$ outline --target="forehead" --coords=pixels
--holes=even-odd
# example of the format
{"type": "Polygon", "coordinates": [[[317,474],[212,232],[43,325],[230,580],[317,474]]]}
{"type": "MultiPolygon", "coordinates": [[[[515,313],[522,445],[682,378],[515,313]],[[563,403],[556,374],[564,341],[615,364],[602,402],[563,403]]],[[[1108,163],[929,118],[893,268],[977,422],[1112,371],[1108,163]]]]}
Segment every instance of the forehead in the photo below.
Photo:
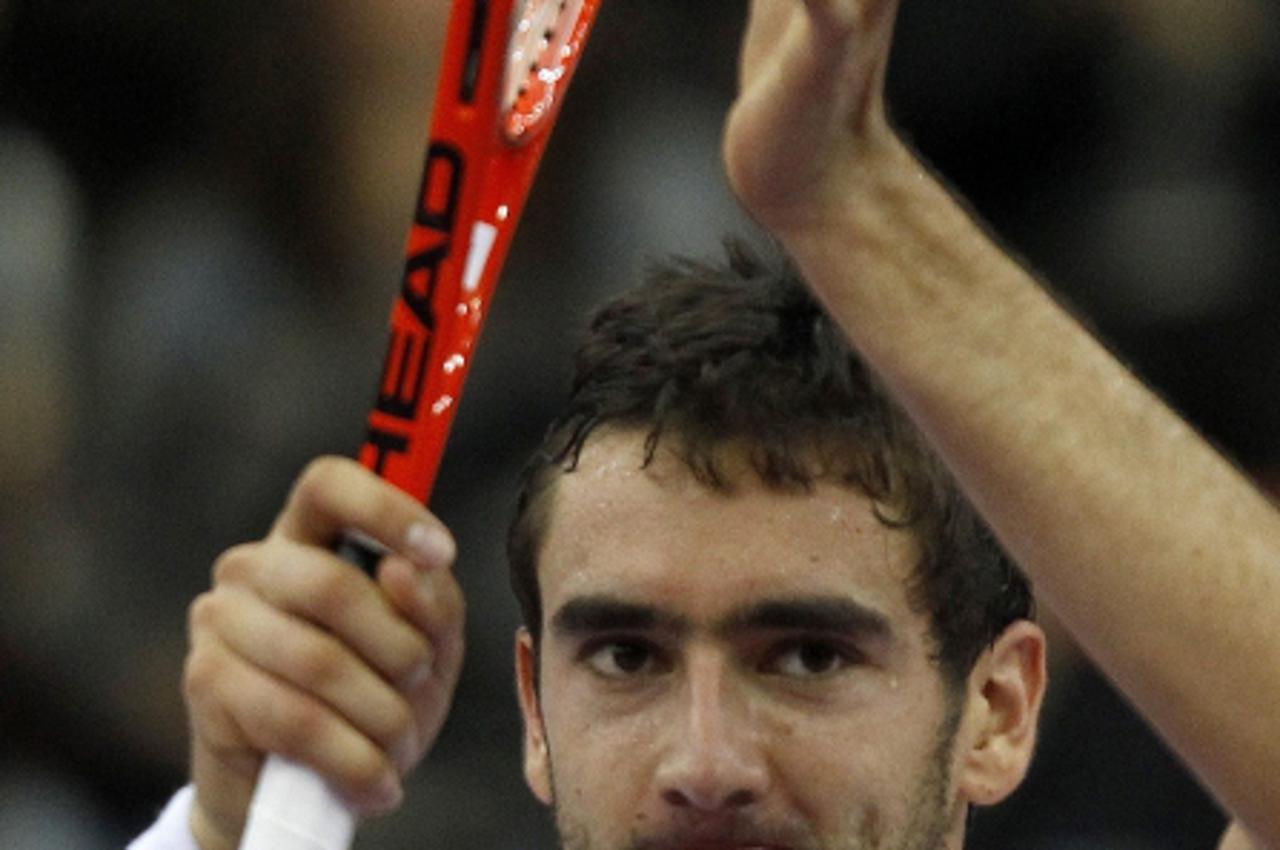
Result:
{"type": "Polygon", "coordinates": [[[560,476],[551,495],[547,532],[539,559],[539,582],[545,611],[552,612],[567,599],[601,593],[707,617],[769,596],[844,595],[895,619],[912,617],[905,588],[915,560],[915,548],[906,532],[887,527],[875,517],[874,504],[855,489],[820,481],[809,491],[778,491],[765,487],[742,459],[724,464],[733,487],[725,493],[698,482],[679,458],[660,447],[651,464],[644,465],[644,433],[634,431],[606,431],[591,437],[574,471],[560,476]]]}

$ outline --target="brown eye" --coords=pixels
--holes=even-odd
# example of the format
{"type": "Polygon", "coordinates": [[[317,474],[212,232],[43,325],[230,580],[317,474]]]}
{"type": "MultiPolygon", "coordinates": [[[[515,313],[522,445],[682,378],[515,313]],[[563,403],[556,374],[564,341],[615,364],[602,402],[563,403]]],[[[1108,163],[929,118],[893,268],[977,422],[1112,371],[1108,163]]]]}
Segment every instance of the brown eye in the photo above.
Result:
{"type": "Polygon", "coordinates": [[[832,642],[820,640],[800,640],[781,645],[771,656],[765,666],[769,673],[795,678],[816,678],[834,674],[857,662],[856,654],[832,642]]]}
{"type": "Polygon", "coordinates": [[[586,654],[586,662],[591,669],[602,676],[613,678],[623,678],[653,672],[658,668],[658,660],[652,647],[642,642],[615,640],[593,646],[586,654]]]}

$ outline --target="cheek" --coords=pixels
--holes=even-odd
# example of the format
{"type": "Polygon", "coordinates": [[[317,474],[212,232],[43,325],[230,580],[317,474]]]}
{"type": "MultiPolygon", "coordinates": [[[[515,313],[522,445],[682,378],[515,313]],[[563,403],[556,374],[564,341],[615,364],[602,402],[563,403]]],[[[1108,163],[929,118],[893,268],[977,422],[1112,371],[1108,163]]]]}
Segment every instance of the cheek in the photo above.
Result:
{"type": "Polygon", "coordinates": [[[901,691],[887,693],[832,712],[778,712],[769,727],[773,738],[771,753],[775,784],[773,789],[824,836],[847,836],[851,828],[857,832],[890,830],[912,818],[920,784],[936,757],[943,714],[930,689],[922,688],[916,693],[901,691]]]}
{"type": "Polygon", "coordinates": [[[564,790],[576,784],[590,787],[599,784],[599,776],[630,777],[652,760],[656,731],[662,727],[652,704],[601,694],[588,676],[578,671],[566,672],[549,665],[543,691],[543,714],[558,785],[564,790]]]}
{"type": "Polygon", "coordinates": [[[627,836],[646,832],[656,794],[651,790],[658,749],[656,741],[659,724],[642,712],[619,718],[582,710],[587,703],[566,690],[544,707],[557,823],[568,847],[625,847],[627,836]]]}
{"type": "Polygon", "coordinates": [[[810,820],[818,824],[840,815],[841,810],[858,808],[884,784],[891,762],[885,749],[883,724],[874,710],[862,709],[815,715],[801,711],[774,709],[768,722],[761,724],[767,737],[775,792],[784,796],[810,820]]]}

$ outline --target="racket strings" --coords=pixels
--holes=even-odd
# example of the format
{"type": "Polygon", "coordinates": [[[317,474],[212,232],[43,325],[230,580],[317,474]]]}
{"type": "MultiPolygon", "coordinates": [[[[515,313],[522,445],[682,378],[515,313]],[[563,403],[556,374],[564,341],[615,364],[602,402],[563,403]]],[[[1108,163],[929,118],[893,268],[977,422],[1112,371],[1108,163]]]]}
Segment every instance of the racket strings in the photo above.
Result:
{"type": "Polygon", "coordinates": [[[518,7],[508,59],[507,76],[503,103],[505,132],[509,142],[521,142],[550,111],[558,95],[560,81],[580,52],[582,35],[581,23],[586,9],[586,0],[523,0],[518,7]]]}

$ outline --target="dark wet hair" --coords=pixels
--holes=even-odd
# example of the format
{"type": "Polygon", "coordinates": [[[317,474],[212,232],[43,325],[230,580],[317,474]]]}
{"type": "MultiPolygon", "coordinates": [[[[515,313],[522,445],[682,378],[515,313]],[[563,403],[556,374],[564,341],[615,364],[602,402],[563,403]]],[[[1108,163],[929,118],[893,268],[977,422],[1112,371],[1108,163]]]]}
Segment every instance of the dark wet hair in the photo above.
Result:
{"type": "Polygon", "coordinates": [[[949,683],[963,682],[978,656],[1012,622],[1032,615],[1031,589],[914,426],[884,391],[788,263],[762,258],[734,240],[721,264],[674,258],[654,267],[641,286],[606,303],[595,313],[577,356],[569,401],[524,470],[517,511],[507,539],[511,581],[527,627],[538,641],[543,617],[537,573],[538,554],[546,531],[554,481],[573,470],[590,435],[607,426],[646,432],[646,465],[660,444],[678,454],[698,481],[713,489],[731,490],[734,484],[724,470],[724,450],[740,447],[763,484],[781,490],[806,490],[820,480],[838,481],[872,498],[882,523],[911,533],[920,555],[908,591],[913,608],[930,616],[937,660],[949,683]]]}

